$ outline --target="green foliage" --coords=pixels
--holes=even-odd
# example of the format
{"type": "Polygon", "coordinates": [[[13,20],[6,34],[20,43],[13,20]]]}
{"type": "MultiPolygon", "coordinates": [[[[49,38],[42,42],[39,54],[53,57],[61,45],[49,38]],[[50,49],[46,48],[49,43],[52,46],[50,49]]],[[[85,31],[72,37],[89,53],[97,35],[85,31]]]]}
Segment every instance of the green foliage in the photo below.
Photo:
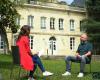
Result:
{"type": "Polygon", "coordinates": [[[100,34],[100,22],[97,22],[93,20],[87,19],[89,20],[84,20],[83,24],[82,25],[87,33],[90,34],[100,34]]]}
{"type": "Polygon", "coordinates": [[[3,30],[4,30],[8,27],[11,28],[12,32],[15,33],[17,31],[18,27],[18,25],[16,25],[16,20],[15,22],[17,15],[18,17],[18,14],[13,3],[9,0],[1,0],[0,3],[0,16],[1,14],[0,25],[1,26],[0,29],[3,30]],[[1,28],[2,26],[2,29],[1,28]]]}
{"type": "Polygon", "coordinates": [[[15,4],[9,0],[0,0],[0,34],[2,34],[6,44],[8,45],[6,45],[7,47],[7,51],[9,51],[9,45],[7,35],[6,29],[9,28],[11,29],[12,33],[16,33],[18,28],[20,27],[17,25],[16,24],[16,20],[17,16],[19,16],[19,14],[17,12],[16,7],[15,9],[15,4]]]}
{"type": "Polygon", "coordinates": [[[100,37],[100,15],[99,17],[100,13],[100,0],[86,0],[86,4],[87,8],[86,6],[87,10],[88,19],[83,20],[83,25],[82,25],[87,33],[90,35],[93,35],[91,36],[95,37],[96,40],[96,38],[99,39],[96,37],[100,37]]]}
{"type": "Polygon", "coordinates": [[[86,3],[87,4],[86,7],[87,5],[88,17],[89,17],[97,21],[100,21],[100,15],[99,17],[100,13],[100,0],[87,0],[86,3]]]}
{"type": "Polygon", "coordinates": [[[99,54],[100,54],[99,51],[100,53],[100,0],[86,0],[86,2],[87,16],[88,16],[87,19],[83,20],[83,24],[82,25],[87,34],[92,38],[90,39],[92,42],[94,46],[94,51],[99,54]]]}

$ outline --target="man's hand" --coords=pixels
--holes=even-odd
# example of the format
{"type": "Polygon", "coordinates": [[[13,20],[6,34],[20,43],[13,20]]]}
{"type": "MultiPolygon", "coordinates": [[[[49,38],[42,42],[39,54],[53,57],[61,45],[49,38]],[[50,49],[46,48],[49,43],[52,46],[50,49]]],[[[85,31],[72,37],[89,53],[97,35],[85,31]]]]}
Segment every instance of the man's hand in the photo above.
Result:
{"type": "Polygon", "coordinates": [[[81,54],[80,56],[79,53],[76,53],[76,57],[81,58],[81,54]]]}
{"type": "Polygon", "coordinates": [[[81,55],[77,55],[78,59],[79,58],[83,57],[81,55]]]}
{"type": "Polygon", "coordinates": [[[82,55],[82,57],[88,57],[86,55],[82,55]]]}

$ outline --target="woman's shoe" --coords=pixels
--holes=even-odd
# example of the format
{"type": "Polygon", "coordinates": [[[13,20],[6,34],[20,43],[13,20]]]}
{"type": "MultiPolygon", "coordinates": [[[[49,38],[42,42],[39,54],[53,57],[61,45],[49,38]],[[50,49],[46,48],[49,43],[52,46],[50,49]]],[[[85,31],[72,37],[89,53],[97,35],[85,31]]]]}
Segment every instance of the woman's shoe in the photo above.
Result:
{"type": "Polygon", "coordinates": [[[46,71],[44,73],[43,71],[43,76],[49,76],[53,75],[53,73],[46,71]]]}

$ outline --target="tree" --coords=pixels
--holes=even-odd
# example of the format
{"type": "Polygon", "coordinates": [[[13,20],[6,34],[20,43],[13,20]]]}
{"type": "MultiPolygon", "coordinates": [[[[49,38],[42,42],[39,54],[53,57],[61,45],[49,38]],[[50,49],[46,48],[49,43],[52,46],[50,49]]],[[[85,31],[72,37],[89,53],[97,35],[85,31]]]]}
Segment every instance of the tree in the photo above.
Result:
{"type": "Polygon", "coordinates": [[[100,15],[99,17],[100,13],[100,0],[87,0],[86,3],[87,4],[86,7],[87,5],[88,17],[91,18],[96,21],[100,21],[100,15]]]}
{"type": "Polygon", "coordinates": [[[7,33],[6,32],[7,28],[11,29],[12,33],[16,33],[18,28],[18,25],[16,25],[16,21],[15,21],[17,16],[18,16],[17,10],[16,9],[13,3],[14,2],[12,2],[9,0],[1,0],[0,3],[0,34],[2,34],[5,40],[6,45],[7,43],[6,47],[7,45],[7,50],[9,50],[9,45],[7,37],[7,33]]]}
{"type": "Polygon", "coordinates": [[[87,19],[85,20],[83,20],[83,25],[84,29],[89,36],[91,37],[91,41],[93,42],[94,46],[94,51],[96,51],[98,55],[99,53],[100,55],[100,53],[97,52],[100,52],[100,15],[99,17],[100,13],[100,0],[87,0],[86,3],[87,15],[87,19]]]}
{"type": "Polygon", "coordinates": [[[66,5],[68,4],[64,1],[61,1],[57,3],[61,4],[66,5]]]}

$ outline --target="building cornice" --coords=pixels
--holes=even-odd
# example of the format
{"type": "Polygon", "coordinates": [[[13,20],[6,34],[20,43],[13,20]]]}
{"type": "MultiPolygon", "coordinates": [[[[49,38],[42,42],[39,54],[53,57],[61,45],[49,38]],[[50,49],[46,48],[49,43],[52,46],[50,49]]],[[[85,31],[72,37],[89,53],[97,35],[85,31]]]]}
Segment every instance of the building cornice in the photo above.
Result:
{"type": "Polygon", "coordinates": [[[74,33],[49,33],[37,32],[32,32],[29,34],[40,35],[45,35],[58,36],[79,36],[83,33],[80,32],[76,33],[78,32],[74,33]]]}
{"type": "Polygon", "coordinates": [[[51,3],[44,3],[46,4],[40,3],[41,4],[37,3],[39,4],[24,4],[23,7],[27,7],[28,9],[28,7],[33,8],[46,9],[52,10],[63,11],[67,11],[74,12],[85,13],[86,11],[86,9],[85,8],[73,7],[66,5],[59,4],[51,3]]]}

